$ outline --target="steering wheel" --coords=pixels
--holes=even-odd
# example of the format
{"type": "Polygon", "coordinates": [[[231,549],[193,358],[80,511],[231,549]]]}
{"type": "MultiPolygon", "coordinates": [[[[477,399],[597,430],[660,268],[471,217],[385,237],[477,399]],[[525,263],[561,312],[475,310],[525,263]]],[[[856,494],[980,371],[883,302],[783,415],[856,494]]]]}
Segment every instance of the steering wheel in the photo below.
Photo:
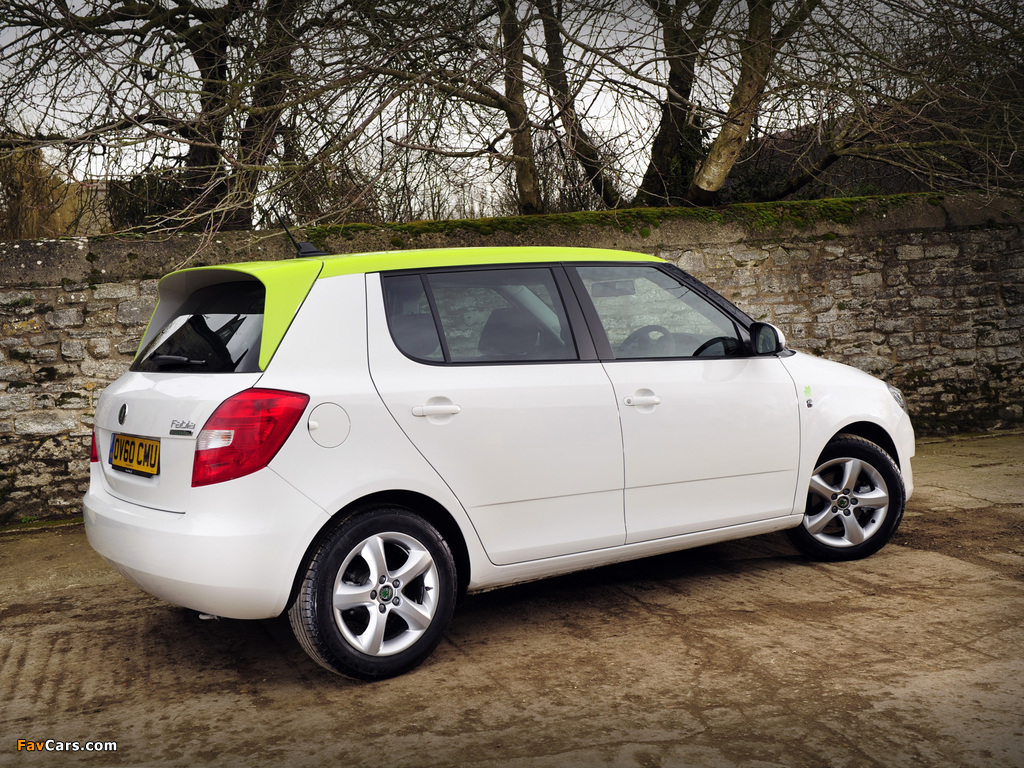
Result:
{"type": "Polygon", "coordinates": [[[697,357],[701,356],[708,350],[716,344],[721,344],[723,348],[723,356],[729,353],[730,348],[735,348],[736,344],[736,340],[730,336],[718,336],[705,341],[693,352],[692,356],[697,357]]]}
{"type": "Polygon", "coordinates": [[[619,349],[622,352],[627,352],[634,348],[636,353],[642,353],[653,347],[665,339],[672,339],[671,332],[665,327],[658,325],[646,325],[630,333],[624,341],[620,344],[619,349]],[[655,333],[661,334],[657,339],[651,336],[655,333]]]}

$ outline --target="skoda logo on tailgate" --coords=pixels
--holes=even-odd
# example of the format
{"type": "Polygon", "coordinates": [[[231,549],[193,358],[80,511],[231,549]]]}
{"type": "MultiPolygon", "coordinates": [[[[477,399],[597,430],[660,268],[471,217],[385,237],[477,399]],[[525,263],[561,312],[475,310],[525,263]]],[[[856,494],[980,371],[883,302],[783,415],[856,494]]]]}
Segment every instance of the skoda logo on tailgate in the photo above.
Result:
{"type": "Polygon", "coordinates": [[[122,404],[119,411],[118,416],[118,421],[119,425],[123,425],[126,418],[127,408],[126,404],[122,404]]]}

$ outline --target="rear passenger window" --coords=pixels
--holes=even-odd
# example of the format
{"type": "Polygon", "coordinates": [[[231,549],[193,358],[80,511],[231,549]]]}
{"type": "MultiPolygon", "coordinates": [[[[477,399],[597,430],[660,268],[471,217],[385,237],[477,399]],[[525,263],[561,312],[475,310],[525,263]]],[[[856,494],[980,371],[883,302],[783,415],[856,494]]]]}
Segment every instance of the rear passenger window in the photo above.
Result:
{"type": "Polygon", "coordinates": [[[392,336],[400,350],[411,357],[424,360],[469,363],[576,360],[577,354],[562,302],[551,271],[544,268],[518,269],[486,269],[451,272],[433,272],[418,276],[403,275],[384,278],[385,302],[392,336]]]}
{"type": "Polygon", "coordinates": [[[258,372],[264,313],[265,287],[258,281],[242,281],[212,285],[195,291],[132,364],[130,370],[146,372],[197,373],[258,372]]]}
{"type": "Polygon", "coordinates": [[[398,348],[408,356],[417,359],[440,362],[444,360],[439,337],[422,280],[419,275],[404,275],[385,278],[383,282],[387,317],[393,340],[398,348]]]}

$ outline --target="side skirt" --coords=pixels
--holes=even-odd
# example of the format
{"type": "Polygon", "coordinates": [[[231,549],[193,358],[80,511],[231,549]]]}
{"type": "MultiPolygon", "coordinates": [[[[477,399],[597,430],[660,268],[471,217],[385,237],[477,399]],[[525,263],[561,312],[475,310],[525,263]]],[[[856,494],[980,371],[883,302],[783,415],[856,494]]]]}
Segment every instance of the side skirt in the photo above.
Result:
{"type": "Polygon", "coordinates": [[[714,529],[598,550],[525,562],[507,566],[497,566],[487,563],[483,568],[475,564],[473,575],[468,590],[472,594],[511,585],[646,557],[759,535],[795,527],[802,523],[803,515],[790,514],[767,520],[714,529]]]}

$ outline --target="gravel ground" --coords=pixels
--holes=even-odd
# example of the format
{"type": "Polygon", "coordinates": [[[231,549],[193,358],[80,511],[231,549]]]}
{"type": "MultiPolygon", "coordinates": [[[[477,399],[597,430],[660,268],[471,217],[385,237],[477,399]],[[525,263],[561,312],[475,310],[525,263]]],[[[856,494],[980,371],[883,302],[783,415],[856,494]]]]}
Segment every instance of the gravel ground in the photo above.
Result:
{"type": "Polygon", "coordinates": [[[806,768],[968,766],[1020,768],[1024,761],[1024,434],[922,441],[914,465],[918,488],[895,540],[875,557],[854,563],[820,564],[804,561],[779,534],[712,546],[470,597],[458,610],[447,637],[427,664],[404,677],[373,684],[358,683],[325,673],[301,652],[284,618],[259,622],[209,621],[140,593],[91,551],[80,526],[0,536],[0,766],[138,765],[443,766],[719,766],[806,768]],[[87,753],[87,742],[116,742],[117,752],[87,753]],[[47,751],[47,740],[74,747],[80,751],[47,751]]]}

